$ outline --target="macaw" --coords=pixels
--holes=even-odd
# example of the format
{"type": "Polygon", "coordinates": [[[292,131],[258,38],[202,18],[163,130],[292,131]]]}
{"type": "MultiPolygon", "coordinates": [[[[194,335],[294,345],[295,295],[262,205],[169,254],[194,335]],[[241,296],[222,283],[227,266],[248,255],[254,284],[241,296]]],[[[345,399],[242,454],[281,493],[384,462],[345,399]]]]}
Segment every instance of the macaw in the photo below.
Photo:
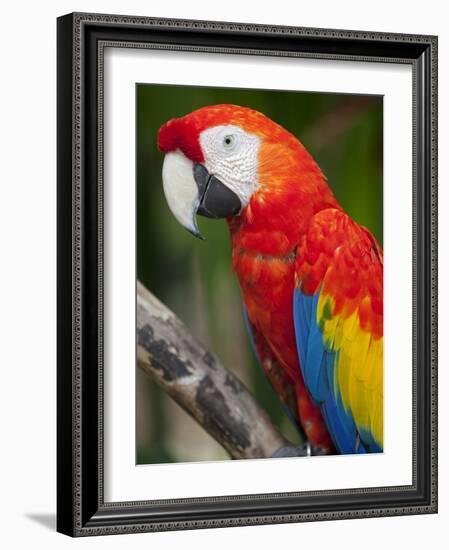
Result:
{"type": "Polygon", "coordinates": [[[262,368],[283,402],[297,421],[311,444],[325,454],[383,452],[383,252],[372,234],[348,216],[336,199],[319,167],[307,150],[294,135],[261,113],[248,108],[225,104],[204,107],[162,125],[158,133],[158,147],[165,155],[162,171],[163,188],[168,205],[176,219],[195,236],[202,238],[196,222],[196,214],[212,218],[225,218],[229,226],[233,269],[239,280],[247,324],[262,368]]]}

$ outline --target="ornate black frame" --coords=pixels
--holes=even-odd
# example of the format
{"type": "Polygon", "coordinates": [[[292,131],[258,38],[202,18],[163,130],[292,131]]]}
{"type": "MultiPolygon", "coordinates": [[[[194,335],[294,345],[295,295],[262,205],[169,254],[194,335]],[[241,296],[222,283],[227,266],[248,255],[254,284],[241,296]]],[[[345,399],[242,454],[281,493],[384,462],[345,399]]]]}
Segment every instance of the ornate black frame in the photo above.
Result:
{"type": "Polygon", "coordinates": [[[58,437],[58,473],[57,530],[75,536],[274,523],[426,513],[437,512],[437,37],[428,36],[163,19],[77,13],[58,18],[58,437]],[[413,232],[413,307],[413,484],[409,486],[345,490],[132,502],[104,503],[102,471],[102,368],[102,183],[102,131],[103,49],[106,45],[120,47],[142,47],[241,54],[306,57],[411,64],[413,69],[413,232]]]}

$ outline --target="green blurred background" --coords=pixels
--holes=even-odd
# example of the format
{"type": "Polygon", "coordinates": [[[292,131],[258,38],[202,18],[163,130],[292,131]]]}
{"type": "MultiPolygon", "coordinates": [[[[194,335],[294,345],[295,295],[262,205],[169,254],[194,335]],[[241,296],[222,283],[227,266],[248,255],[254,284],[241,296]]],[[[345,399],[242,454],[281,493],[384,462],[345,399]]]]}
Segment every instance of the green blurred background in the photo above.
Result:
{"type": "MultiPolygon", "coordinates": [[[[313,93],[137,84],[137,271],[139,280],[180,317],[203,344],[217,355],[249,388],[283,433],[294,443],[300,443],[300,439],[284,412],[276,395],[257,364],[244,327],[239,287],[231,269],[230,249],[226,222],[198,218],[199,228],[206,239],[203,243],[185,231],[170,213],[163,194],[161,176],[163,156],[157,149],[157,131],[169,118],[178,117],[203,106],[224,103],[247,106],[262,112],[297,136],[319,164],[340,203],[353,218],[370,229],[382,245],[383,101],[381,96],[313,93]]],[[[136,464],[229,459],[226,452],[141,371],[137,368],[136,399],[136,464]]]]}

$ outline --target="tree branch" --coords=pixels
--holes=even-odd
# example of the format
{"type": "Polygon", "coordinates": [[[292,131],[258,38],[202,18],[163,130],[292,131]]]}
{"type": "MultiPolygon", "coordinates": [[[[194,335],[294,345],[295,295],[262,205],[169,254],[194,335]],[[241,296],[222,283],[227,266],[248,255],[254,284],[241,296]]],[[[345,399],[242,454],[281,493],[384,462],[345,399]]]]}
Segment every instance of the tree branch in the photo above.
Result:
{"type": "Polygon", "coordinates": [[[290,444],[272,424],[268,416],[245,386],[229,371],[223,367],[217,358],[203,347],[190,333],[180,320],[163,304],[152,295],[139,281],[137,287],[137,326],[138,366],[142,369],[183,408],[215,439],[225,448],[232,458],[258,458],[271,457],[276,450],[290,444]]]}

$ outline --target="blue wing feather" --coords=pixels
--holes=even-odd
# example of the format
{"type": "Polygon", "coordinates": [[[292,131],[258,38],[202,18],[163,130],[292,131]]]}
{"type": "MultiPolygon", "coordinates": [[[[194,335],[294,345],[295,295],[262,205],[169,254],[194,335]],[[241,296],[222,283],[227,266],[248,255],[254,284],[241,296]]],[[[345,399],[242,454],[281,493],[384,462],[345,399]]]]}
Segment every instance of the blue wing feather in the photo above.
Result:
{"type": "Polygon", "coordinates": [[[297,287],[294,291],[294,318],[296,339],[302,374],[306,385],[315,403],[319,404],[327,426],[336,447],[341,454],[365,453],[366,449],[358,436],[353,418],[344,408],[339,395],[334,389],[334,371],[338,358],[338,352],[329,350],[324,343],[323,336],[317,320],[317,311],[319,292],[311,296],[304,295],[297,287]]]}

